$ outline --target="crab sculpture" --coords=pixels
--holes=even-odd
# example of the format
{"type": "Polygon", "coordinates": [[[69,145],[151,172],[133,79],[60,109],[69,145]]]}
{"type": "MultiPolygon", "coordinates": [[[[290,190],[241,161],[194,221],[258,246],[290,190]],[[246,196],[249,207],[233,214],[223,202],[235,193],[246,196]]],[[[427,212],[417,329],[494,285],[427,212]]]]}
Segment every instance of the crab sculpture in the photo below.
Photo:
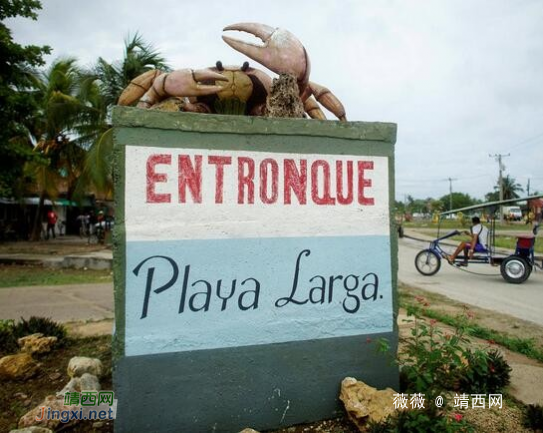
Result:
{"type": "MultiPolygon", "coordinates": [[[[166,73],[159,70],[151,70],[135,78],[123,92],[118,101],[119,105],[133,105],[136,101],[139,108],[149,108],[168,98],[175,97],[182,101],[182,110],[190,112],[240,114],[259,116],[265,114],[266,98],[270,91],[273,79],[263,71],[252,67],[246,62],[241,66],[223,66],[221,62],[217,62],[216,66],[199,70],[181,69],[166,73]]],[[[345,109],[338,98],[325,87],[309,81],[310,61],[304,46],[293,34],[286,30],[256,23],[239,23],[225,27],[223,31],[240,31],[249,33],[259,38],[264,45],[248,43],[223,35],[223,40],[234,49],[244,54],[277,74],[292,74],[296,79],[300,97],[309,118],[326,119],[319,103],[330,111],[340,120],[346,121],[345,109]]]]}

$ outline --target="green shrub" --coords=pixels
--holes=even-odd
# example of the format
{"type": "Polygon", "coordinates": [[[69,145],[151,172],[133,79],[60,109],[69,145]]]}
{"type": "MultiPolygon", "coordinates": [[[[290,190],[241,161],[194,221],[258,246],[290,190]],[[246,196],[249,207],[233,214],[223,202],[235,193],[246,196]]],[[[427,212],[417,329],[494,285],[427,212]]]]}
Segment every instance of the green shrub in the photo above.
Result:
{"type": "Polygon", "coordinates": [[[4,356],[17,351],[18,347],[17,340],[13,334],[14,322],[13,320],[0,320],[0,356],[4,356]]]}
{"type": "Polygon", "coordinates": [[[535,431],[543,431],[543,406],[529,404],[526,409],[524,416],[524,423],[525,427],[533,429],[535,431]]]}
{"type": "MultiPolygon", "coordinates": [[[[416,318],[411,332],[411,336],[405,339],[402,352],[398,355],[401,368],[402,382],[406,388],[402,391],[414,393],[422,393],[431,398],[438,395],[444,390],[457,390],[462,376],[465,370],[466,355],[470,352],[464,347],[469,340],[465,336],[462,328],[455,329],[454,333],[446,333],[435,326],[437,320],[432,320],[427,323],[416,318]]],[[[414,313],[409,308],[408,314],[414,313]]]]}
{"type": "Polygon", "coordinates": [[[32,316],[28,320],[21,318],[20,322],[14,325],[13,329],[13,333],[16,339],[36,333],[41,333],[45,336],[53,336],[58,338],[57,344],[63,342],[67,333],[65,326],[48,318],[32,316]]]}
{"type": "Polygon", "coordinates": [[[56,322],[49,318],[45,318],[33,316],[27,320],[22,318],[16,323],[12,320],[0,320],[0,355],[3,356],[15,353],[19,350],[18,339],[25,336],[37,333],[41,333],[45,336],[52,336],[57,337],[57,345],[62,345],[66,337],[67,332],[65,326],[56,322]]]}
{"type": "MultiPolygon", "coordinates": [[[[431,398],[445,390],[458,391],[465,393],[498,393],[509,384],[511,369],[499,351],[472,350],[468,348],[470,340],[465,335],[470,325],[471,311],[465,311],[465,316],[459,317],[454,322],[454,327],[452,331],[445,331],[435,326],[437,322],[434,318],[427,322],[416,318],[426,311],[417,306],[410,306],[407,311],[408,315],[415,315],[414,324],[411,330],[411,336],[406,338],[403,345],[404,349],[399,354],[399,362],[401,369],[400,379],[402,387],[401,392],[416,392],[424,393],[431,398]]],[[[425,299],[417,297],[416,301],[424,307],[429,305],[425,299]]]]}
{"type": "Polygon", "coordinates": [[[497,393],[502,391],[510,382],[510,376],[511,368],[505,360],[500,352],[495,349],[487,353],[479,351],[477,352],[469,352],[467,356],[468,364],[463,375],[460,385],[460,391],[467,393],[497,393]]]}

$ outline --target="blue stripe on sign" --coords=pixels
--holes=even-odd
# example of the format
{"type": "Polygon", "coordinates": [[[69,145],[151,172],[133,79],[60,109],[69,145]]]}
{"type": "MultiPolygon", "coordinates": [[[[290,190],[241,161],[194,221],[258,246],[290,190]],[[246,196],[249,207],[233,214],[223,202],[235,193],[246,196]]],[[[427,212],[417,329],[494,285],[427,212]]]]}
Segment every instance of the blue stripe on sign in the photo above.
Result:
{"type": "Polygon", "coordinates": [[[125,352],[127,356],[263,344],[387,332],[392,332],[393,326],[390,238],[386,236],[365,236],[359,237],[281,238],[164,241],[154,242],[127,242],[126,309],[125,352]]]}

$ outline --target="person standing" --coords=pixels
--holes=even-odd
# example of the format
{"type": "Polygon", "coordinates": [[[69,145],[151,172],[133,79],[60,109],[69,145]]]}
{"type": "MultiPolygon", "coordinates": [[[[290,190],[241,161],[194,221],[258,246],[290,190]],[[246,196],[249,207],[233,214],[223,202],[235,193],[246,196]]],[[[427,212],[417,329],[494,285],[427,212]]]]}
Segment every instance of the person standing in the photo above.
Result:
{"type": "Polygon", "coordinates": [[[56,223],[58,218],[56,213],[52,210],[50,210],[47,214],[47,225],[46,238],[48,241],[50,230],[54,239],[55,237],[56,239],[55,229],[56,223]]]}

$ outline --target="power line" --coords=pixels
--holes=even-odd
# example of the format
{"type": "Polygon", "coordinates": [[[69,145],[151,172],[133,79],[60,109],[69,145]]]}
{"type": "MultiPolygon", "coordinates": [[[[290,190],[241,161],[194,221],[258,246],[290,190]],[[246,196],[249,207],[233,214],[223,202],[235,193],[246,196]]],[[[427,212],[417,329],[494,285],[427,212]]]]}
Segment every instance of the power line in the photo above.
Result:
{"type": "MultiPolygon", "coordinates": [[[[449,178],[445,179],[441,178],[415,179],[404,179],[396,178],[397,182],[402,183],[415,183],[438,182],[447,182],[449,178]]],[[[456,178],[452,180],[463,181],[470,180],[480,178],[487,177],[490,175],[486,174],[480,174],[482,175],[469,176],[460,178],[456,178]]]]}
{"type": "Polygon", "coordinates": [[[543,140],[543,133],[541,133],[528,139],[522,141],[513,147],[516,149],[532,144],[536,144],[539,140],[538,139],[542,138],[543,140]],[[537,140],[535,142],[531,143],[531,142],[535,140],[537,140]]]}

